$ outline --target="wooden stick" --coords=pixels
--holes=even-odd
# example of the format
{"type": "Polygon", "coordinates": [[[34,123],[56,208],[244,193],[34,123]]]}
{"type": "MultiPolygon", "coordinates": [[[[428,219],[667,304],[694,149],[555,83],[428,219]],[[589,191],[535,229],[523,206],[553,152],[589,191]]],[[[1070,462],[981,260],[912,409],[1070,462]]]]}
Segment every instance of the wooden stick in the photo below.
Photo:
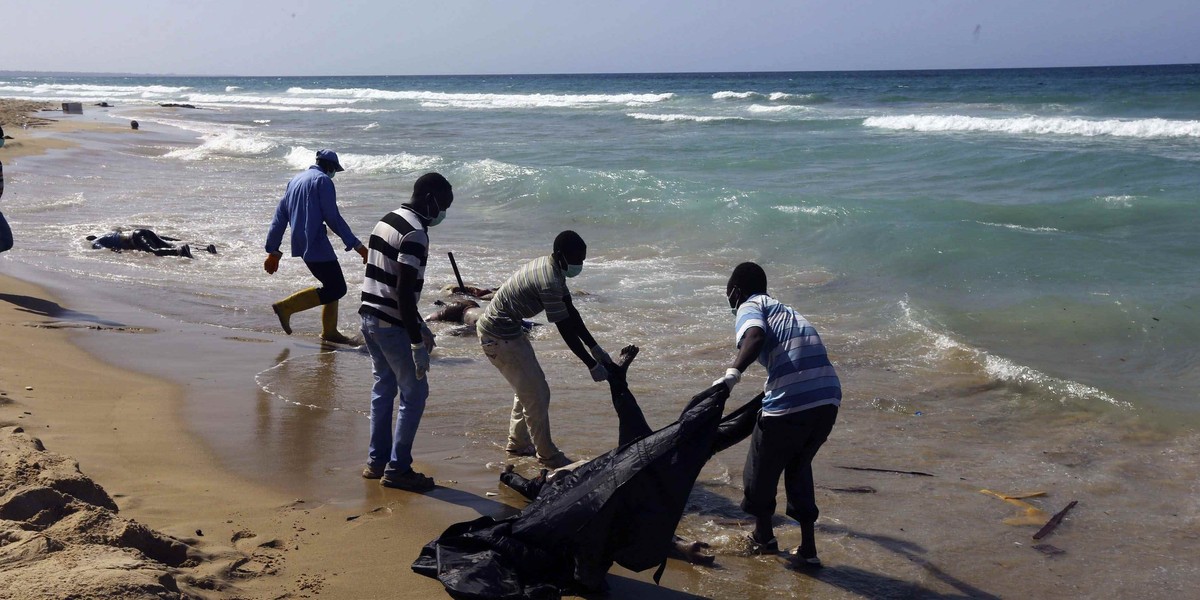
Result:
{"type": "Polygon", "coordinates": [[[452,252],[447,252],[455,276],[461,293],[467,293],[467,291],[455,260],[452,252]]]}
{"type": "Polygon", "coordinates": [[[1061,522],[1069,510],[1076,506],[1077,501],[1072,500],[1065,508],[1053,516],[1049,520],[1038,532],[1033,535],[1033,539],[1037,540],[1041,539],[1053,531],[1061,522]]]}
{"type": "Polygon", "coordinates": [[[881,472],[913,475],[922,476],[934,477],[935,475],[926,472],[910,471],[887,469],[867,467],[839,466],[837,468],[862,471],[881,472]]]}

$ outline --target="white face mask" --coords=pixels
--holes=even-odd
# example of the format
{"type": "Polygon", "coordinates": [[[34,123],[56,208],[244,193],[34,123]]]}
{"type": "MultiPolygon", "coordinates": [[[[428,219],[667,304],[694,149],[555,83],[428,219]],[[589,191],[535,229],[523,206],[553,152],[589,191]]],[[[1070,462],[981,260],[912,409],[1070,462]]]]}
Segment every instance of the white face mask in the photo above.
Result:
{"type": "Polygon", "coordinates": [[[447,214],[447,210],[440,210],[437,216],[430,220],[429,226],[435,226],[441,223],[445,218],[447,214]]]}
{"type": "Polygon", "coordinates": [[[575,265],[568,264],[565,273],[565,277],[572,278],[577,276],[582,272],[583,264],[575,265]]]}

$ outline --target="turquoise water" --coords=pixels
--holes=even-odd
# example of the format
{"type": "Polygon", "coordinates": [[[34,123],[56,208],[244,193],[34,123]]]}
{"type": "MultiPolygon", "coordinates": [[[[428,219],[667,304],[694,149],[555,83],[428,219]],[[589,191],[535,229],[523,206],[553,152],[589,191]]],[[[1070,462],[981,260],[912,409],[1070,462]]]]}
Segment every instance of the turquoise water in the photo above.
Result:
{"type": "MultiPolygon", "coordinates": [[[[1200,67],[1192,66],[984,71],[546,76],[256,78],[0,78],[2,96],[112,102],[113,117],[181,127],[198,135],[200,144],[150,143],[138,151],[158,163],[154,173],[133,165],[115,189],[70,192],[54,182],[63,210],[44,209],[32,195],[7,200],[6,213],[54,240],[95,223],[166,226],[254,255],[281,184],[322,146],[337,149],[350,169],[336,180],[347,216],[362,236],[376,217],[399,202],[421,171],[442,170],[455,185],[461,202],[444,231],[481,283],[496,284],[524,258],[535,256],[560,228],[578,228],[591,243],[602,279],[580,280],[603,290],[614,321],[662,300],[685,308],[680,318],[706,319],[720,309],[722,276],[740,259],[764,263],[776,291],[819,323],[824,319],[848,333],[844,351],[874,362],[929,357],[948,346],[969,354],[992,379],[1040,388],[1049,400],[1107,404],[1195,414],[1200,381],[1196,350],[1200,235],[1193,222],[1200,180],[1200,67]],[[204,110],[158,109],[160,102],[191,103],[204,110]],[[105,194],[121,197],[121,210],[102,203],[105,194]]],[[[219,275],[226,283],[219,305],[243,308],[260,302],[256,257],[205,266],[195,285],[219,275]]],[[[242,327],[270,325],[218,309],[203,318],[242,327]]]]}

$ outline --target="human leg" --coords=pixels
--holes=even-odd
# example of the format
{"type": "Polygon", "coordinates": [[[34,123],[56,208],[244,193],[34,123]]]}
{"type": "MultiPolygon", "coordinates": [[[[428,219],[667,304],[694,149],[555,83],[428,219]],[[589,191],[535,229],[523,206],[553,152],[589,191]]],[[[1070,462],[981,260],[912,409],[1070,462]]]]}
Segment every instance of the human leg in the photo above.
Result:
{"type": "Polygon", "coordinates": [[[362,333],[371,359],[374,382],[372,386],[370,406],[370,435],[366,473],[370,473],[371,478],[381,476],[392,456],[393,436],[392,416],[398,388],[395,375],[390,366],[380,344],[376,339],[377,327],[377,320],[364,316],[362,320],[362,333]]]}
{"type": "Polygon", "coordinates": [[[765,546],[774,542],[772,520],[776,506],[776,495],[779,480],[790,457],[787,453],[781,456],[781,441],[778,435],[776,417],[760,417],[751,436],[750,447],[743,472],[744,497],[741,503],[741,508],[756,519],[752,541],[765,546]]]}
{"type": "Polygon", "coordinates": [[[10,250],[14,244],[12,232],[8,223],[4,217],[3,213],[0,213],[0,252],[4,252],[10,250]]]}
{"type": "Polygon", "coordinates": [[[350,343],[351,341],[337,329],[338,315],[338,300],[346,294],[347,289],[343,273],[339,263],[335,261],[305,262],[310,271],[322,284],[317,290],[322,308],[322,324],[321,339],[335,343],[350,343]]]}
{"type": "Polygon", "coordinates": [[[827,405],[795,413],[784,418],[794,417],[791,435],[799,441],[799,450],[784,469],[784,484],[787,501],[786,514],[800,523],[802,539],[796,554],[812,563],[818,564],[815,542],[815,522],[819,516],[819,509],[816,504],[811,463],[820,448],[827,439],[836,420],[838,406],[827,405]]]}
{"type": "Polygon", "coordinates": [[[518,447],[526,441],[532,442],[539,461],[553,469],[571,463],[551,440],[548,410],[550,391],[542,370],[529,340],[523,336],[510,340],[502,340],[481,334],[480,338],[485,354],[509,383],[515,394],[513,410],[510,422],[509,443],[518,447]]]}
{"type": "Polygon", "coordinates": [[[277,316],[282,328],[289,336],[292,332],[290,325],[290,317],[296,313],[313,308],[321,304],[318,288],[307,288],[271,305],[273,310],[277,316]]]}

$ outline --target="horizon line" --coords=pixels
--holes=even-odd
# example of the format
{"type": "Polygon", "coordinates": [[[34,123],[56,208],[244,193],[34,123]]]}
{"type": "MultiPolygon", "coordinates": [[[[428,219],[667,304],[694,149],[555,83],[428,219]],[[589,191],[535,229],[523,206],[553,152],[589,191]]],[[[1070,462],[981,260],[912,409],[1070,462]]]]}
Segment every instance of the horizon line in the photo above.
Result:
{"type": "Polygon", "coordinates": [[[726,71],[641,71],[619,72],[615,71],[577,72],[482,73],[402,74],[354,74],[254,75],[120,72],[84,71],[0,70],[0,76],[72,76],[95,77],[178,77],[201,78],[313,78],[356,77],[520,77],[543,76],[577,76],[582,75],[603,76],[695,75],[818,73],[901,73],[905,72],[1031,70],[1122,68],[1147,67],[1175,67],[1200,65],[1200,63],[1155,63],[1151,64],[1127,64],[1052,66],[1000,67],[911,68],[901,69],[845,69],[726,71]]]}

